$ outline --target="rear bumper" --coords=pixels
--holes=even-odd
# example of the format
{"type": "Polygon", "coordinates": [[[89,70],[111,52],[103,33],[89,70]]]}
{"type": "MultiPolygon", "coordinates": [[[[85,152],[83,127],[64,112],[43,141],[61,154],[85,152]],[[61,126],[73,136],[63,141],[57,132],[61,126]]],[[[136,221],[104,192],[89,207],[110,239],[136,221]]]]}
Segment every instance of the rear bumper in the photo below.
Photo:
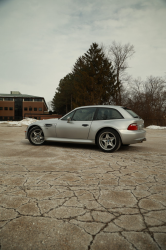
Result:
{"type": "Polygon", "coordinates": [[[121,137],[121,139],[123,144],[130,144],[143,143],[141,142],[146,141],[146,131],[144,130],[131,131],[129,130],[121,130],[120,132],[119,130],[121,137]]]}

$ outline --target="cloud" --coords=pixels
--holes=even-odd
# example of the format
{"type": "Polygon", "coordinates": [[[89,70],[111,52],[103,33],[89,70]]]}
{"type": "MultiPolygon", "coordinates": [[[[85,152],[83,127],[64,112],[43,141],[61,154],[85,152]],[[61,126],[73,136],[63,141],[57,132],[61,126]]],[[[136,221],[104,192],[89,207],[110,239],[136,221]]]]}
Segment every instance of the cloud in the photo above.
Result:
{"type": "Polygon", "coordinates": [[[89,48],[92,42],[102,43],[109,46],[113,40],[123,43],[129,42],[135,46],[136,53],[129,63],[130,67],[129,72],[134,77],[141,76],[144,78],[149,75],[156,75],[163,76],[166,55],[165,45],[166,37],[165,25],[166,21],[166,2],[162,0],[157,1],[139,0],[134,1],[130,0],[125,1],[119,0],[115,1],[111,0],[87,0],[83,1],[71,0],[55,0],[43,1],[31,0],[27,1],[23,0],[10,0],[4,1],[0,0],[0,32],[1,36],[0,59],[0,78],[1,92],[8,93],[12,90],[18,90],[23,93],[39,95],[45,97],[47,101],[51,100],[58,85],[60,79],[70,72],[77,58],[85,53],[89,48]]]}

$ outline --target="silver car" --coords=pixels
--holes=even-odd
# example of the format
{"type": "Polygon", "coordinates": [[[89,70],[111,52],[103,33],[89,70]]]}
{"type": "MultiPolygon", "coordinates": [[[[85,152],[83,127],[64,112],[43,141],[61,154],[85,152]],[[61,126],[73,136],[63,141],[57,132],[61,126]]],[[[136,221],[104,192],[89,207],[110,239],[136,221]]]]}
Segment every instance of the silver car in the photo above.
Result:
{"type": "Polygon", "coordinates": [[[97,144],[99,148],[103,151],[108,152],[112,152],[117,150],[123,145],[127,145],[131,144],[140,143],[147,140],[145,137],[146,133],[144,129],[144,121],[135,113],[131,110],[125,107],[120,106],[104,105],[96,105],[94,106],[86,106],[77,108],[70,112],[66,115],[59,119],[51,119],[38,121],[28,126],[25,132],[25,138],[29,140],[33,145],[42,145],[46,141],[67,142],[74,143],[97,144]]]}

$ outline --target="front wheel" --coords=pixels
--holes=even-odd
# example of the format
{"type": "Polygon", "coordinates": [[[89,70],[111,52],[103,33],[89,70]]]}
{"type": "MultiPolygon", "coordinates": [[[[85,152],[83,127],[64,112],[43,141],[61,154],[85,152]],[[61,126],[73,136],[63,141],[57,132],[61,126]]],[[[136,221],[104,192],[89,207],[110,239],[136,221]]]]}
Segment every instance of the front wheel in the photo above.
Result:
{"type": "Polygon", "coordinates": [[[28,135],[30,143],[34,145],[39,145],[37,146],[44,144],[44,136],[43,132],[41,128],[37,126],[36,126],[32,128],[29,133],[29,137],[28,135]]]}
{"type": "Polygon", "coordinates": [[[119,135],[115,130],[111,129],[104,129],[98,134],[97,139],[97,144],[100,149],[105,152],[112,152],[116,151],[120,148],[121,144],[121,140],[119,135]]]}

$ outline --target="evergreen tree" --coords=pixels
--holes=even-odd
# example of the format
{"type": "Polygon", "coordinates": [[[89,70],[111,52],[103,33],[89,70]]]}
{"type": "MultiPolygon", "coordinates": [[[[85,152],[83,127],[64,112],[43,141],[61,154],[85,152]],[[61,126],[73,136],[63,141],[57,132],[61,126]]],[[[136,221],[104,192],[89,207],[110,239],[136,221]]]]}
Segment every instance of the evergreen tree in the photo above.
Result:
{"type": "Polygon", "coordinates": [[[104,54],[101,48],[100,49],[97,43],[93,43],[88,51],[81,57],[77,60],[73,68],[74,82],[74,86],[75,92],[74,94],[75,98],[74,107],[85,105],[109,104],[111,102],[111,98],[116,94],[117,88],[115,81],[115,76],[113,68],[111,64],[104,54]]]}
{"type": "Polygon", "coordinates": [[[52,102],[52,106],[53,110],[57,112],[59,114],[64,114],[68,112],[73,109],[72,105],[73,101],[73,76],[71,73],[67,75],[62,79],[60,80],[59,85],[53,98],[52,102]]]}

